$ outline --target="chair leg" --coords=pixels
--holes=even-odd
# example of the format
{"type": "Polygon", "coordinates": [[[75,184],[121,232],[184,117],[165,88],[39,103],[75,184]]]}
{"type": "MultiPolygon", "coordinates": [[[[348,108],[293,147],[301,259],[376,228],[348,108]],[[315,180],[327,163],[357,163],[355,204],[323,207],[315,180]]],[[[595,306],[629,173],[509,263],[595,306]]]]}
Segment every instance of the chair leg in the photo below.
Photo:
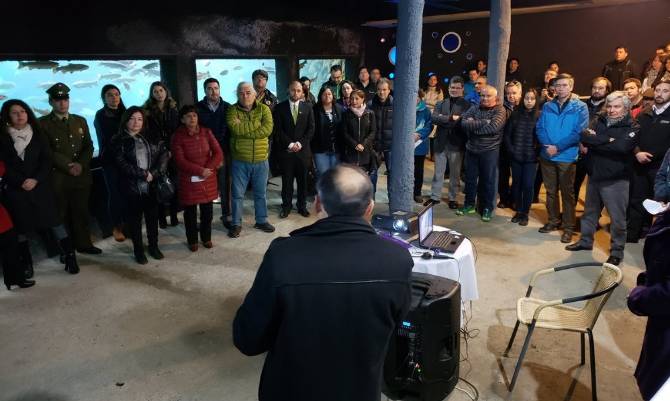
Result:
{"type": "Polygon", "coordinates": [[[510,339],[506,349],[505,350],[503,354],[503,356],[507,357],[508,355],[508,353],[512,346],[520,324],[519,320],[517,320],[510,339]]]}
{"type": "Polygon", "coordinates": [[[530,341],[535,325],[535,321],[533,321],[529,327],[528,332],[524,341],[524,343],[517,363],[515,369],[509,389],[510,393],[512,391],[515,385],[525,354],[530,343],[530,341]]]}
{"type": "Polygon", "coordinates": [[[581,351],[581,361],[580,365],[584,365],[585,363],[585,333],[580,333],[581,351]]]}
{"type": "Polygon", "coordinates": [[[592,401],[597,401],[597,391],[596,372],[595,351],[593,338],[593,334],[590,330],[588,331],[589,341],[590,356],[591,372],[592,396],[592,401]]]}

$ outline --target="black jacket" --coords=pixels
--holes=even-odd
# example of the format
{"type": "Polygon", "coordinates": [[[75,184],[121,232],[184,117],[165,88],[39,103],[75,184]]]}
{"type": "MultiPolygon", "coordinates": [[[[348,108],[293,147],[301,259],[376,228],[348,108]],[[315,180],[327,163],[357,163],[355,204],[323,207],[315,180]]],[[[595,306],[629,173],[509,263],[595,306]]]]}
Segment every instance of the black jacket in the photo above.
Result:
{"type": "Polygon", "coordinates": [[[375,114],[376,124],[376,151],[387,151],[391,150],[392,142],[393,103],[393,96],[389,95],[389,97],[382,103],[378,96],[374,96],[372,100],[368,102],[367,107],[375,114]]]}
{"type": "Polygon", "coordinates": [[[108,107],[104,107],[97,111],[95,116],[94,123],[99,149],[98,157],[103,165],[108,165],[114,163],[113,157],[109,157],[106,153],[106,151],[109,147],[113,137],[118,134],[122,116],[125,109],[119,108],[115,110],[109,109],[108,107]]]}
{"type": "Polygon", "coordinates": [[[123,132],[112,139],[111,149],[114,153],[114,159],[119,172],[119,189],[122,194],[129,195],[138,196],[144,193],[142,190],[143,183],[146,182],[147,172],[151,172],[152,176],[157,177],[166,173],[169,154],[165,146],[163,141],[156,142],[148,141],[149,149],[149,170],[140,169],[137,164],[137,159],[135,149],[135,139],[128,132],[123,132]]]}
{"type": "Polygon", "coordinates": [[[413,262],[407,250],[378,236],[370,225],[361,218],[335,216],[320,220],[312,225],[292,232],[288,238],[278,238],[271,243],[264,257],[251,289],[237,312],[233,325],[233,338],[235,346],[246,355],[256,355],[267,352],[259,389],[259,401],[340,401],[344,400],[380,401],[382,372],[388,341],[408,309],[410,297],[410,278],[413,262]]]}
{"type": "Polygon", "coordinates": [[[479,153],[499,149],[502,140],[503,132],[507,117],[507,113],[506,108],[502,105],[497,105],[491,108],[487,108],[474,106],[464,113],[459,120],[468,137],[466,145],[466,149],[474,153],[479,153]]]}
{"type": "Polygon", "coordinates": [[[347,110],[344,114],[343,125],[343,136],[344,146],[343,161],[352,164],[371,169],[376,168],[376,158],[375,145],[376,127],[375,114],[367,108],[359,119],[351,110],[347,110]],[[355,148],[359,143],[364,146],[364,152],[358,152],[355,148]]]}
{"type": "Polygon", "coordinates": [[[311,156],[310,143],[314,134],[315,124],[313,110],[310,104],[302,101],[298,102],[298,114],[295,124],[291,113],[289,99],[277,104],[273,111],[273,150],[280,159],[284,157],[291,156],[298,157],[306,166],[311,160],[311,156]],[[287,151],[289,144],[295,142],[299,142],[303,146],[299,152],[292,153],[287,151]]]}
{"type": "Polygon", "coordinates": [[[651,162],[641,165],[647,168],[654,169],[658,169],[662,162],[664,155],[670,147],[670,106],[664,112],[658,115],[654,112],[652,108],[645,108],[638,116],[637,121],[640,127],[638,148],[636,148],[636,152],[641,151],[648,152],[653,155],[651,162]]]}
{"type": "Polygon", "coordinates": [[[220,98],[219,104],[216,110],[212,111],[209,107],[206,96],[205,98],[196,104],[199,124],[210,129],[224,152],[225,155],[229,149],[229,141],[228,128],[226,120],[226,113],[230,104],[220,98]]]}
{"type": "Polygon", "coordinates": [[[668,150],[659,169],[655,178],[654,191],[654,199],[658,201],[666,202],[670,202],[670,150],[668,150]]]}
{"type": "Polygon", "coordinates": [[[311,142],[311,149],[313,153],[319,153],[334,152],[340,154],[343,148],[342,129],[344,111],[341,105],[334,103],[332,107],[332,120],[328,117],[323,108],[320,104],[314,107],[315,125],[315,130],[313,138],[311,142]]]}
{"type": "Polygon", "coordinates": [[[600,116],[593,129],[597,135],[591,134],[586,131],[581,133],[581,143],[589,149],[586,155],[586,168],[590,180],[594,181],[617,180],[629,180],[632,170],[633,156],[633,150],[637,144],[639,127],[628,114],[623,120],[608,127],[606,116],[600,116]]]}
{"type": "Polygon", "coordinates": [[[172,136],[179,125],[178,112],[177,107],[166,107],[162,112],[155,110],[146,110],[148,123],[146,126],[145,134],[145,138],[151,142],[157,143],[163,141],[168,147],[172,140],[172,136]]]}
{"type": "Polygon", "coordinates": [[[456,151],[465,151],[466,136],[458,124],[458,120],[453,120],[452,116],[456,115],[460,116],[471,107],[471,104],[462,97],[454,98],[449,97],[441,101],[437,102],[431,116],[432,121],[437,127],[433,147],[434,151],[439,153],[445,150],[456,151]]]}
{"type": "Polygon", "coordinates": [[[52,155],[50,146],[46,137],[37,127],[33,127],[33,135],[31,141],[26,148],[23,160],[18,156],[12,139],[3,126],[0,132],[0,159],[5,162],[6,171],[1,184],[5,186],[3,205],[7,207],[18,233],[26,233],[57,226],[61,222],[52,185],[52,155]],[[31,191],[27,191],[22,188],[23,182],[29,178],[37,180],[37,184],[31,191]]]}
{"type": "Polygon", "coordinates": [[[601,75],[609,79],[612,84],[612,90],[614,91],[623,89],[623,82],[629,78],[636,78],[636,67],[632,60],[628,57],[620,62],[613,60],[605,64],[601,75]]]}
{"type": "Polygon", "coordinates": [[[519,162],[536,162],[539,154],[539,147],[536,132],[536,123],[540,114],[540,110],[534,110],[528,111],[522,106],[518,106],[512,114],[505,127],[504,140],[505,148],[512,160],[519,162]]]}

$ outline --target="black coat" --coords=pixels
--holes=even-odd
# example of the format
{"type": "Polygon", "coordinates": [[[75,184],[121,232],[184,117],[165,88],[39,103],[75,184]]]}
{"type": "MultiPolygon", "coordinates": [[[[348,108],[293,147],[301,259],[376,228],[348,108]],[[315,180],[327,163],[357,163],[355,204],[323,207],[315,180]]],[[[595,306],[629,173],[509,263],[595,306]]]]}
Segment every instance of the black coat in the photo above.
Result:
{"type": "Polygon", "coordinates": [[[628,115],[621,121],[607,128],[607,120],[605,116],[600,116],[594,127],[595,135],[582,131],[581,138],[581,143],[589,149],[586,155],[586,169],[590,180],[596,181],[629,179],[632,172],[633,158],[633,150],[637,144],[639,127],[628,115]]]}
{"type": "Polygon", "coordinates": [[[199,124],[210,129],[217,140],[224,153],[229,149],[229,139],[228,128],[226,120],[226,113],[230,105],[220,97],[220,103],[215,111],[211,111],[206,98],[205,98],[196,104],[199,124]]]}
{"type": "Polygon", "coordinates": [[[646,108],[637,116],[637,121],[640,126],[639,139],[638,151],[648,152],[652,154],[652,158],[651,162],[639,166],[651,169],[659,169],[665,154],[670,148],[670,106],[664,112],[658,115],[654,112],[652,108],[646,108]]]}
{"type": "Polygon", "coordinates": [[[445,150],[456,151],[464,151],[467,138],[465,132],[462,131],[457,123],[452,117],[456,115],[460,116],[471,107],[471,104],[462,97],[454,98],[449,97],[441,101],[437,102],[431,116],[431,120],[437,127],[433,146],[434,152],[440,153],[445,150]]]}
{"type": "Polygon", "coordinates": [[[628,57],[620,62],[619,61],[613,60],[605,64],[601,75],[605,77],[611,82],[613,91],[622,90],[624,81],[629,78],[637,78],[636,69],[636,64],[628,57]]]}
{"type": "Polygon", "coordinates": [[[109,156],[106,151],[109,147],[113,137],[118,134],[122,116],[125,109],[119,108],[115,110],[109,109],[108,107],[104,107],[96,112],[94,123],[99,150],[98,156],[100,161],[104,165],[114,164],[114,158],[109,156]]]}
{"type": "Polygon", "coordinates": [[[319,153],[334,152],[340,154],[343,146],[342,139],[342,131],[344,111],[341,105],[334,103],[332,106],[332,120],[328,117],[323,108],[320,104],[314,107],[315,125],[315,131],[311,143],[311,149],[313,153],[319,153]]]}
{"type": "Polygon", "coordinates": [[[385,102],[381,102],[378,96],[374,96],[372,100],[368,102],[367,107],[375,114],[376,124],[376,151],[387,151],[391,150],[392,142],[393,103],[393,96],[388,97],[385,102]]]}
{"type": "Polygon", "coordinates": [[[519,162],[536,162],[539,154],[539,145],[536,134],[536,123],[540,114],[540,110],[534,110],[528,111],[522,106],[518,106],[512,114],[505,127],[504,140],[505,148],[512,160],[519,162]]]}
{"type": "Polygon", "coordinates": [[[122,194],[134,196],[138,196],[142,194],[142,183],[146,182],[147,172],[150,172],[155,178],[166,173],[169,154],[163,141],[155,142],[147,140],[150,155],[149,160],[149,170],[140,169],[137,164],[137,159],[135,149],[135,140],[129,133],[125,132],[113,138],[110,151],[113,151],[115,162],[119,172],[119,189],[122,194]]]}
{"type": "Polygon", "coordinates": [[[0,133],[0,159],[4,161],[6,166],[5,176],[2,181],[6,188],[3,202],[11,215],[18,233],[27,233],[56,226],[61,223],[52,184],[51,174],[52,166],[51,150],[47,139],[38,128],[33,127],[33,136],[25,151],[24,161],[17,155],[12,139],[3,127],[0,133]],[[31,191],[27,191],[22,188],[23,182],[29,178],[35,179],[38,183],[31,191]]]}
{"type": "Polygon", "coordinates": [[[310,143],[314,134],[315,125],[313,109],[308,103],[302,101],[298,103],[298,114],[296,122],[294,123],[290,107],[289,99],[278,104],[273,111],[273,152],[276,152],[280,161],[284,158],[291,157],[298,157],[306,167],[311,161],[311,156],[310,143]],[[303,146],[299,152],[287,152],[289,144],[294,142],[299,142],[303,146]]]}
{"type": "Polygon", "coordinates": [[[233,324],[234,345],[246,355],[256,355],[267,352],[259,389],[259,401],[340,401],[344,400],[380,401],[382,372],[388,341],[408,309],[410,297],[410,278],[413,262],[407,250],[376,235],[374,230],[364,219],[349,217],[330,217],[291,233],[289,238],[280,238],[273,241],[265,255],[252,287],[238,311],[233,324]]]}
{"type": "Polygon", "coordinates": [[[343,128],[344,149],[343,158],[343,162],[372,169],[377,167],[377,157],[375,141],[376,131],[376,121],[375,114],[367,108],[359,119],[352,110],[347,110],[344,115],[343,128]],[[364,151],[359,152],[355,149],[358,144],[364,145],[364,151]]]}
{"type": "Polygon", "coordinates": [[[148,123],[146,126],[145,136],[149,141],[154,142],[162,141],[166,144],[171,144],[172,137],[179,124],[178,111],[176,107],[166,107],[162,112],[152,109],[147,110],[147,117],[148,123]]]}

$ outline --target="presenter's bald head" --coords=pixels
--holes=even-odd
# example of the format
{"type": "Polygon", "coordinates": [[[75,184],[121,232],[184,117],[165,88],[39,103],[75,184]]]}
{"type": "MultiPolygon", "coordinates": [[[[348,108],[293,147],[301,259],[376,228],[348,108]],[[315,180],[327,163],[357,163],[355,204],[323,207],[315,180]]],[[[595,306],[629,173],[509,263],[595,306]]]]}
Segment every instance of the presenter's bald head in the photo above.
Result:
{"type": "Polygon", "coordinates": [[[325,212],[330,216],[366,217],[371,211],[373,205],[372,196],[372,184],[367,174],[361,169],[353,165],[340,164],[324,173],[320,178],[317,185],[318,196],[321,204],[325,212]]]}

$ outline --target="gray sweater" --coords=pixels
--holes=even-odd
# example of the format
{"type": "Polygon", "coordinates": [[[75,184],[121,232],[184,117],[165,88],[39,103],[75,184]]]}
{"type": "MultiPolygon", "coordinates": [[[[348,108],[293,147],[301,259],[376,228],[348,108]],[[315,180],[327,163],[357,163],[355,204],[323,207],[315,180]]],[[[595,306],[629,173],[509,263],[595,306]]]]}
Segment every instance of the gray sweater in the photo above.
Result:
{"type": "Polygon", "coordinates": [[[462,128],[466,132],[468,139],[466,145],[466,149],[474,153],[480,153],[499,149],[503,136],[503,132],[507,116],[503,106],[500,104],[490,108],[479,107],[473,106],[460,117],[462,128]]]}

